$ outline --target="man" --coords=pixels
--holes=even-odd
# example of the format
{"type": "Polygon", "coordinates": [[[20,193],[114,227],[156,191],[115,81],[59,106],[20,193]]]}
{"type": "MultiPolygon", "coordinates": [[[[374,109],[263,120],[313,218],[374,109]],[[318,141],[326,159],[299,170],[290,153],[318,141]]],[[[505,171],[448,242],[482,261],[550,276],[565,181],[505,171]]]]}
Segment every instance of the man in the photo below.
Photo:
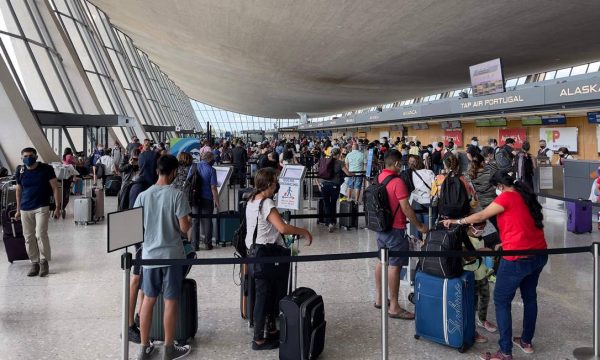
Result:
{"type": "Polygon", "coordinates": [[[101,177],[103,188],[106,184],[106,181],[109,176],[112,176],[115,171],[116,170],[114,161],[112,155],[112,151],[109,147],[100,158],[98,163],[102,164],[103,168],[103,173],[101,177]]]}
{"type": "MultiPolygon", "coordinates": [[[[350,172],[354,173],[359,172],[363,172],[365,165],[365,157],[363,153],[359,149],[358,143],[354,142],[352,145],[352,151],[345,157],[345,162],[350,172]]],[[[353,200],[353,193],[356,189],[356,201],[360,203],[360,199],[363,177],[361,173],[360,175],[348,178],[348,190],[347,195],[349,199],[353,200]]]]}
{"type": "Polygon", "coordinates": [[[269,167],[269,163],[268,154],[270,153],[269,149],[268,144],[261,144],[260,147],[260,154],[257,160],[257,166],[258,170],[263,169],[261,168],[269,167]]]}
{"type": "Polygon", "coordinates": [[[467,148],[467,153],[472,157],[480,153],[479,142],[477,137],[472,137],[470,145],[467,148]]]}
{"type": "Polygon", "coordinates": [[[118,167],[121,162],[123,155],[122,147],[118,141],[116,141],[112,150],[112,154],[113,162],[115,165],[115,169],[118,174],[118,167]]]}
{"type": "Polygon", "coordinates": [[[442,156],[443,144],[442,142],[438,142],[431,156],[431,161],[433,169],[434,174],[439,175],[440,171],[443,169],[442,156]]]}
{"type": "MultiPolygon", "coordinates": [[[[405,184],[398,176],[401,169],[401,154],[396,150],[390,150],[385,157],[385,168],[378,177],[378,182],[382,183],[390,176],[392,177],[386,186],[390,208],[394,216],[392,230],[385,233],[377,233],[377,239],[378,249],[386,247],[391,251],[408,251],[410,246],[406,237],[405,237],[407,218],[420,233],[428,233],[428,228],[418,220],[414,212],[409,203],[409,193],[405,184]]],[[[390,302],[389,311],[389,316],[393,318],[413,320],[414,314],[400,307],[398,300],[400,273],[402,266],[408,264],[408,258],[389,257],[388,281],[390,302]]],[[[376,299],[375,306],[380,308],[382,299],[381,296],[381,264],[378,262],[375,269],[376,287],[376,299]]]]}
{"type": "Polygon", "coordinates": [[[244,147],[242,140],[237,140],[236,146],[232,149],[231,153],[232,157],[232,161],[234,168],[234,177],[238,185],[239,183],[241,188],[245,188],[246,181],[246,164],[248,161],[248,155],[244,147]]]}
{"type": "Polygon", "coordinates": [[[49,262],[51,258],[51,251],[48,234],[48,225],[50,214],[50,199],[52,195],[55,200],[54,218],[58,219],[61,213],[62,205],[58,189],[58,185],[54,169],[49,165],[38,161],[37,151],[33,148],[28,147],[21,151],[23,165],[18,167],[15,173],[17,182],[16,193],[16,210],[15,219],[21,218],[27,253],[32,264],[27,276],[32,277],[38,275],[45,278],[49,273],[49,262]]]}
{"type": "Polygon", "coordinates": [[[553,153],[553,151],[549,148],[547,146],[546,140],[543,140],[543,139],[539,141],[539,145],[540,149],[538,151],[538,157],[544,157],[548,158],[548,161],[552,159],[553,153]]]}
{"type": "MultiPolygon", "coordinates": [[[[176,177],[179,163],[173,155],[165,155],[159,159],[157,165],[159,176],[157,182],[137,197],[134,207],[144,206],[144,241],[142,249],[142,259],[186,259],[182,236],[190,229],[190,222],[189,218],[190,208],[183,192],[170,185],[176,177]]],[[[141,348],[138,356],[138,360],[150,359],[154,348],[149,339],[153,309],[158,295],[162,292],[164,300],[164,330],[165,338],[163,359],[169,360],[184,358],[190,351],[190,345],[178,346],[174,344],[174,340],[179,298],[182,292],[182,286],[184,277],[183,267],[179,265],[167,266],[150,266],[144,265],[142,272],[142,289],[145,296],[140,311],[141,348]]],[[[192,317],[196,314],[186,314],[192,317]]]]}
{"type": "MultiPolygon", "coordinates": [[[[201,155],[201,161],[190,168],[187,178],[189,182],[193,175],[193,171],[197,171],[200,178],[201,189],[199,202],[192,205],[192,214],[199,214],[204,215],[209,214],[213,214],[215,208],[219,211],[219,197],[217,189],[218,182],[217,181],[216,171],[212,166],[214,160],[214,156],[212,152],[206,152],[201,155]]],[[[200,247],[201,242],[204,250],[213,250],[212,240],[213,234],[212,223],[212,219],[206,218],[201,219],[194,217],[192,221],[192,244],[197,251],[200,247]]]]}
{"type": "Polygon", "coordinates": [[[504,146],[500,147],[500,150],[496,151],[496,161],[499,169],[509,171],[513,170],[513,166],[514,160],[516,154],[515,145],[515,140],[512,138],[506,138],[504,146]]]}
{"type": "Polygon", "coordinates": [[[157,181],[158,177],[157,172],[157,161],[160,155],[157,153],[151,150],[151,146],[149,142],[144,144],[144,148],[140,155],[138,159],[139,171],[139,182],[142,186],[142,191],[144,191],[157,181]]]}
{"type": "Polygon", "coordinates": [[[496,139],[492,138],[491,138],[489,139],[488,140],[488,146],[492,147],[494,149],[495,153],[496,154],[502,149],[498,147],[498,143],[496,139]]]}

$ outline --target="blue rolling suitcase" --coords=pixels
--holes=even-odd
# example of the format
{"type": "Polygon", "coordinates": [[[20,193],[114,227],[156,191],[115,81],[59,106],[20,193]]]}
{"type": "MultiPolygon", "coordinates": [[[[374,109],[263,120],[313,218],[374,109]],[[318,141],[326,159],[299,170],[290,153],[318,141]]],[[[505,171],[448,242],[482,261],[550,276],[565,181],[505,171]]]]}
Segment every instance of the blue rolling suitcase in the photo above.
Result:
{"type": "Polygon", "coordinates": [[[473,345],[475,334],[475,282],[473,272],[466,271],[459,277],[447,279],[433,276],[419,271],[416,275],[415,282],[415,315],[416,339],[423,338],[437,343],[455,348],[460,352],[464,352],[473,345]]]}

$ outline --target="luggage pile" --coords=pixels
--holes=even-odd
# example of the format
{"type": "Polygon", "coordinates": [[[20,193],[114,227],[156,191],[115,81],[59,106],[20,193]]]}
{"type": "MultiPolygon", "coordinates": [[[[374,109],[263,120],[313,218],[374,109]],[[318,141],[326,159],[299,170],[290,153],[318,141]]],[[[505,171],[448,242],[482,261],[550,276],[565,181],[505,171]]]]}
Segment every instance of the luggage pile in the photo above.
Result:
{"type": "Polygon", "coordinates": [[[89,179],[84,181],[84,195],[80,198],[75,199],[74,206],[74,220],[76,225],[86,225],[99,222],[104,219],[104,192],[100,189],[95,187],[89,186],[90,189],[89,194],[87,183],[89,179]]]}

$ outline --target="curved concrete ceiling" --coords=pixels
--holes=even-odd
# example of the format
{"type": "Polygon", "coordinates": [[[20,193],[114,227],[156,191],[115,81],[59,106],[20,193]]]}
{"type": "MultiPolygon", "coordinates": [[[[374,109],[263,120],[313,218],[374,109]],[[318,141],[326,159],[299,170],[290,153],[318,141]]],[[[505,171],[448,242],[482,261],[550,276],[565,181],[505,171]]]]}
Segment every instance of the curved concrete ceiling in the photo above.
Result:
{"type": "Polygon", "coordinates": [[[599,1],[506,0],[502,1],[460,0],[379,0],[375,1],[313,0],[91,0],[107,13],[113,23],[131,36],[140,48],[191,97],[214,106],[237,112],[268,117],[297,117],[296,112],[319,113],[334,113],[463,87],[469,84],[468,66],[498,57],[503,59],[506,77],[511,77],[600,59],[598,28],[599,1]]]}

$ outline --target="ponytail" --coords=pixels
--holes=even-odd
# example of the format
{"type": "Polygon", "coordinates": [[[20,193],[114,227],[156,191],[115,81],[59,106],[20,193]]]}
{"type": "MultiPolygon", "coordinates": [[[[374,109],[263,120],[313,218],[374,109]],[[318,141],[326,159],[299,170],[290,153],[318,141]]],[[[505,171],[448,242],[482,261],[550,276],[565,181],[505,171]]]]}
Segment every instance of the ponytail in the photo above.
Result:
{"type": "Polygon", "coordinates": [[[529,185],[522,181],[515,179],[512,172],[508,172],[505,170],[500,170],[495,172],[490,180],[490,184],[494,186],[501,184],[505,186],[511,187],[521,196],[527,207],[533,219],[535,226],[540,229],[544,229],[542,207],[537,198],[537,197],[529,185]]]}

